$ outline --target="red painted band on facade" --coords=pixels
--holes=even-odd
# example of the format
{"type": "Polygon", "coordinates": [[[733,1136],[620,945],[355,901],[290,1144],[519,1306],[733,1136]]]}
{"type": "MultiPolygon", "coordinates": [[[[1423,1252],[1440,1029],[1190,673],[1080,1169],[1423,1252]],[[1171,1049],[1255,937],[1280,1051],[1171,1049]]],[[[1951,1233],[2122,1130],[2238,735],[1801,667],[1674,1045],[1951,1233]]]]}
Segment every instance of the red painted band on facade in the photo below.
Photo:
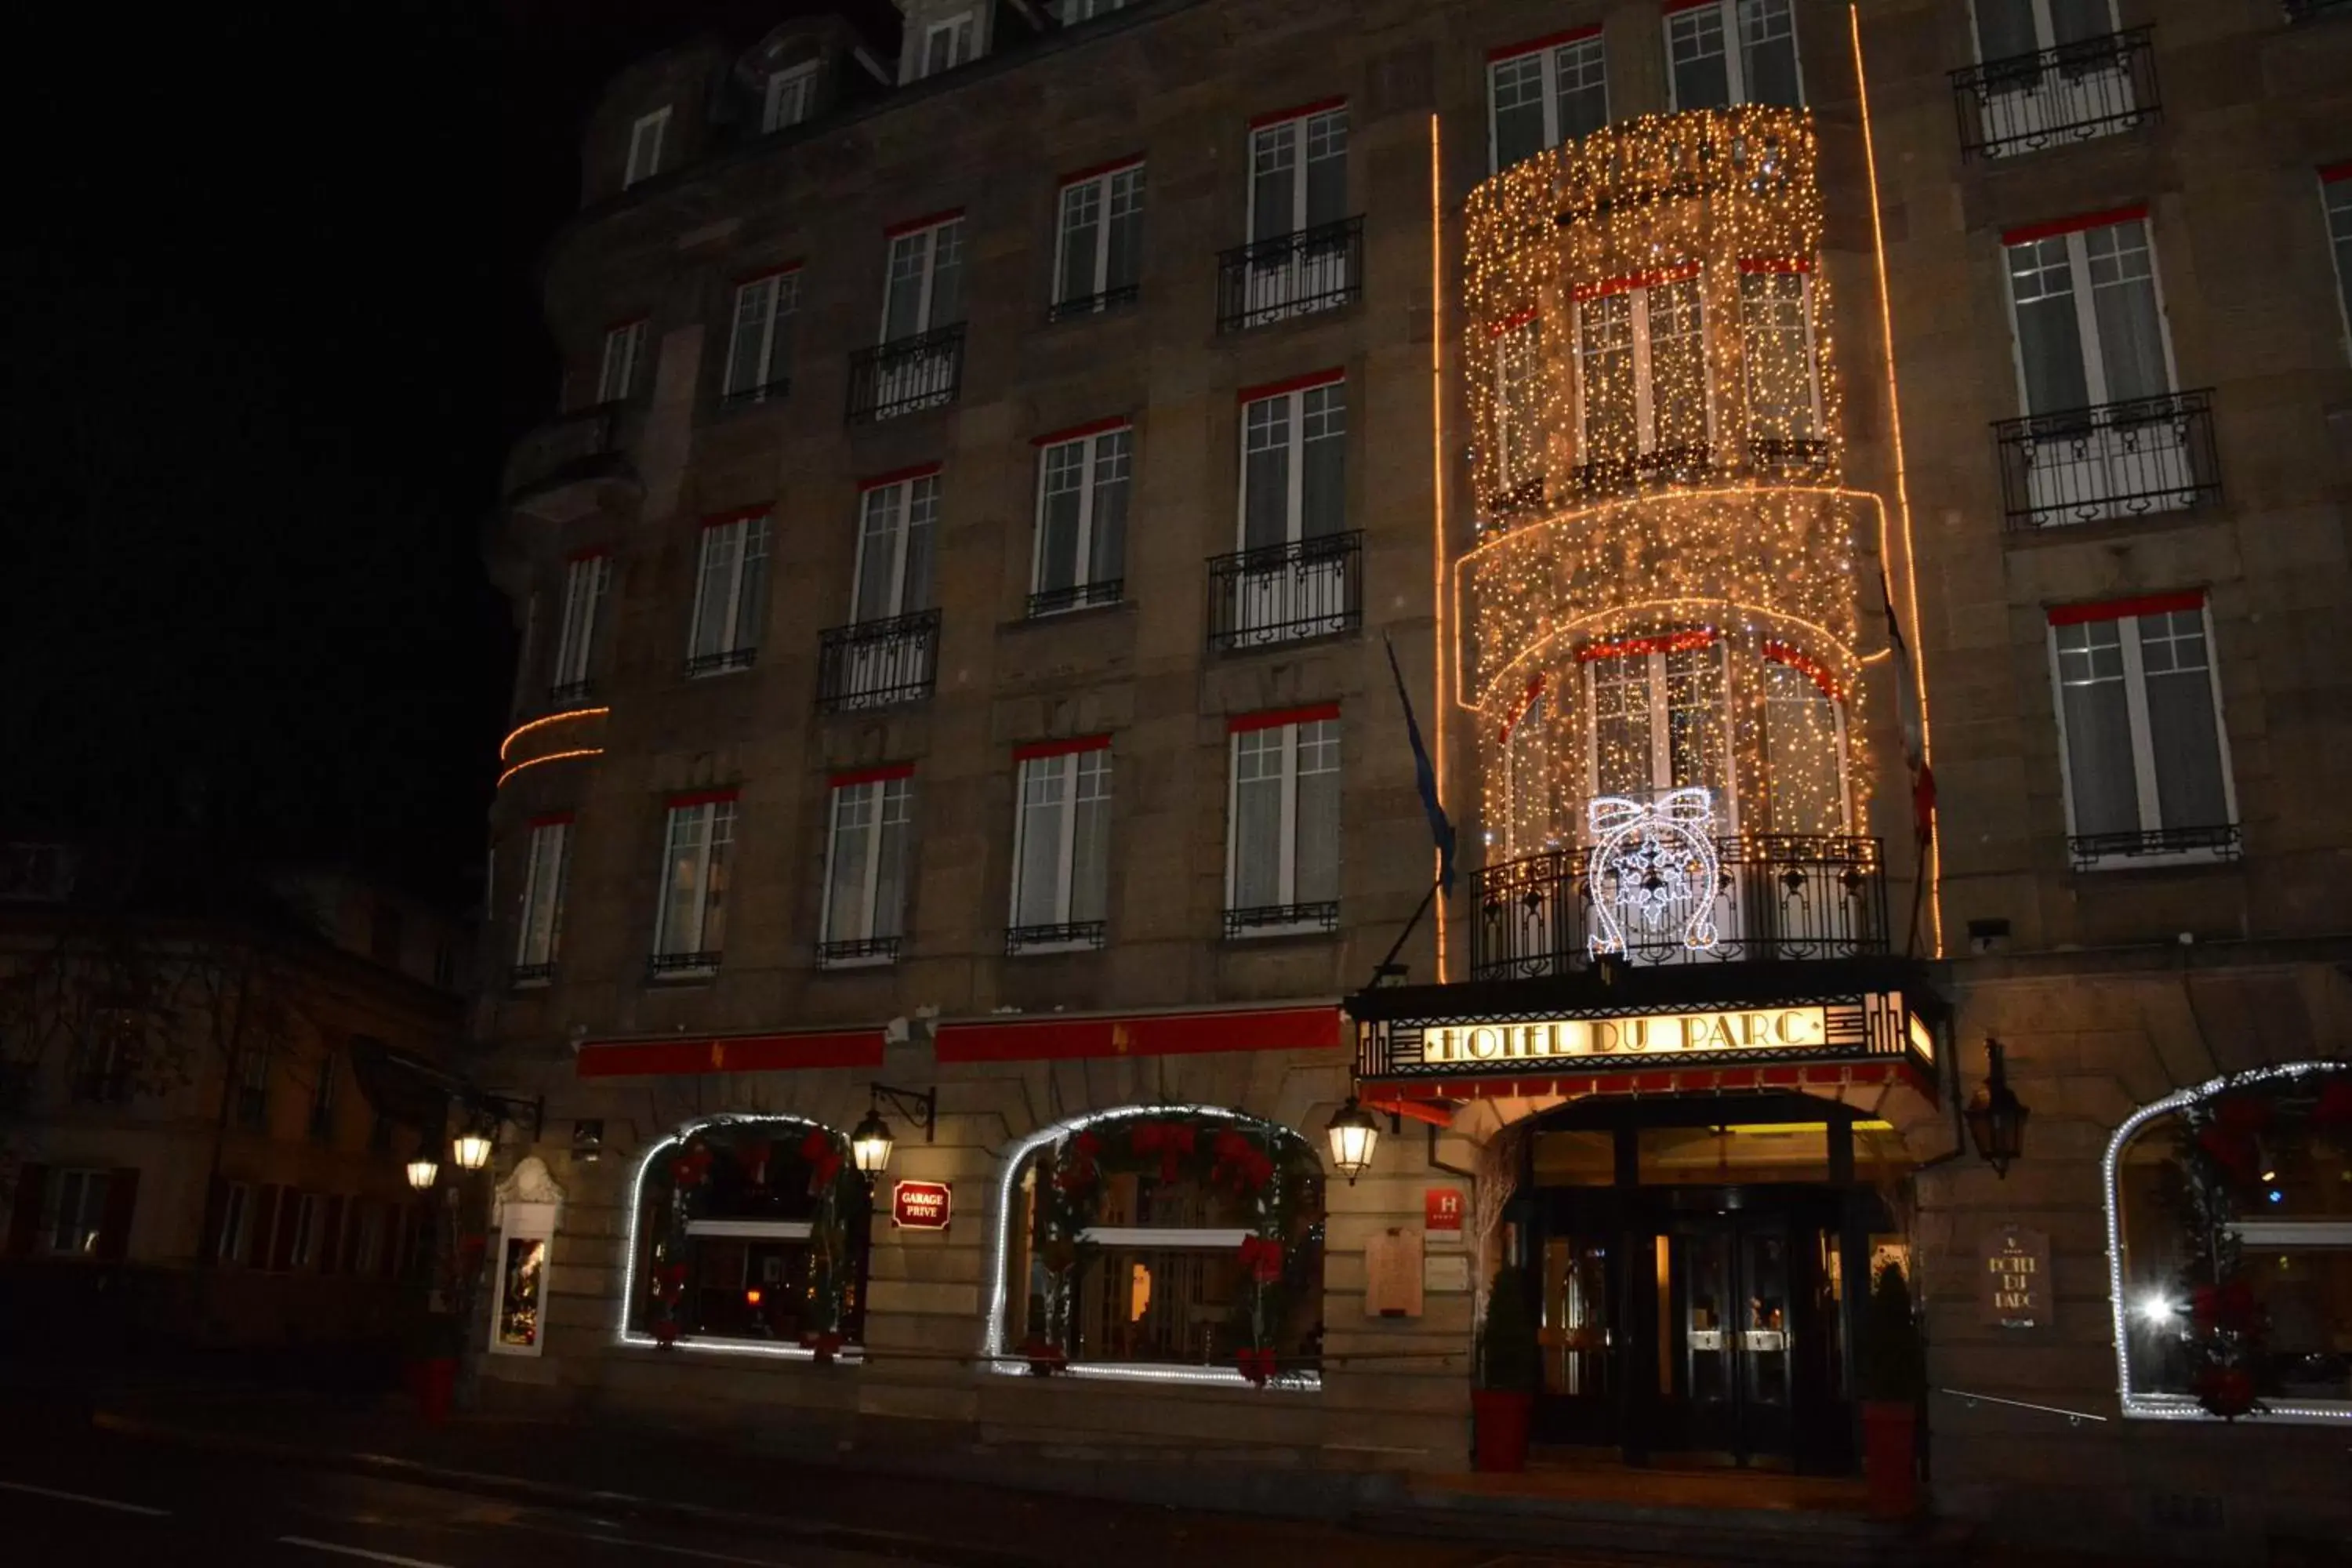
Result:
{"type": "Polygon", "coordinates": [[[1234,717],[1228,720],[1228,734],[1255,731],[1291,724],[1338,719],[1340,715],[1339,703],[1333,702],[1283,710],[1268,710],[1234,717]]]}
{"type": "Polygon", "coordinates": [[[588,1041],[582,1044],[574,1065],[577,1077],[586,1079],[881,1067],[884,1059],[884,1032],[879,1028],[791,1034],[636,1041],[588,1041]]]}
{"type": "Polygon", "coordinates": [[[1335,1005],[1113,1017],[940,1024],[933,1028],[937,1059],[940,1063],[1024,1061],[1282,1050],[1338,1050],[1342,1041],[1341,1015],[1335,1005]]]}
{"type": "Polygon", "coordinates": [[[2147,595],[2095,603],[2052,607],[2048,613],[2049,624],[2055,626],[2170,612],[2199,609],[2204,603],[2203,590],[2190,590],[2161,595],[2147,595]]]}
{"type": "Polygon", "coordinates": [[[625,319],[611,323],[604,329],[607,335],[626,331],[633,328],[644,325],[650,320],[648,316],[641,315],[637,317],[625,319]]]}
{"type": "Polygon", "coordinates": [[[1834,701],[1843,703],[1845,695],[1840,684],[1827,668],[1817,660],[1795,647],[1777,639],[1766,638],[1761,643],[1761,653],[1765,658],[1794,669],[1809,678],[1822,691],[1834,701]]]}
{"type": "Polygon", "coordinates": [[[960,219],[963,216],[963,208],[941,211],[887,226],[883,232],[886,238],[893,238],[931,228],[960,219]]]}
{"type": "Polygon", "coordinates": [[[567,563],[574,563],[607,557],[612,553],[612,548],[608,543],[579,547],[566,556],[567,563]]]}
{"type": "Polygon", "coordinates": [[[1576,658],[1579,663],[1654,653],[1673,653],[1707,647],[1717,640],[1717,634],[1711,629],[1700,628],[1664,635],[1589,644],[1577,650],[1576,658]]]}
{"type": "Polygon", "coordinates": [[[1743,274],[1763,274],[1810,273],[1814,268],[1811,258],[1796,257],[1779,258],[1768,257],[1740,258],[1738,263],[1738,270],[1743,274]]]}
{"type": "Polygon", "coordinates": [[[1661,10],[1663,15],[1671,16],[1685,10],[1719,5],[1722,0],[1662,0],[1661,10]]]}
{"type": "Polygon", "coordinates": [[[1020,744],[1014,748],[1013,755],[1015,762],[1108,749],[1112,741],[1108,734],[1089,737],[1041,741],[1020,744]]]}
{"type": "Polygon", "coordinates": [[[1251,119],[1247,124],[1254,130],[1344,107],[1348,100],[1344,94],[1294,107],[1261,114],[1251,119]]]}
{"type": "Polygon", "coordinates": [[[912,777],[915,772],[915,763],[904,763],[837,773],[828,776],[828,787],[836,789],[870,783],[912,777]]]}
{"type": "Polygon", "coordinates": [[[1530,679],[1521,700],[1506,719],[1501,728],[1499,739],[1501,743],[1507,744],[1513,731],[1531,709],[1542,692],[1545,685],[1545,675],[1539,671],[1530,679]]]}
{"type": "Polygon", "coordinates": [[[2352,179],[2352,159],[2322,166],[2317,172],[2322,184],[2332,184],[2352,179]]]}
{"type": "Polygon", "coordinates": [[[1489,62],[1496,62],[1598,37],[1602,31],[1601,25],[1596,23],[1517,43],[1490,47],[1486,56],[1489,62]]]}
{"type": "Polygon", "coordinates": [[[1669,268],[1578,285],[1571,291],[1571,297],[1578,301],[1643,289],[1646,289],[1696,277],[1701,271],[1701,263],[1691,261],[1669,268]]]}
{"type": "Polygon", "coordinates": [[[935,461],[908,468],[861,479],[858,487],[860,493],[940,474],[943,466],[940,461],[935,461]]]}
{"type": "Polygon", "coordinates": [[[1487,330],[1489,337],[1499,337],[1536,319],[1538,313],[1538,308],[1531,307],[1490,324],[1487,330]]]}
{"type": "Polygon", "coordinates": [[[533,829],[548,826],[571,825],[574,819],[574,814],[570,812],[561,812],[532,816],[527,820],[526,826],[533,829]]]}
{"type": "Polygon", "coordinates": [[[2150,211],[2145,203],[2133,205],[2100,211],[2005,230],[2000,237],[2004,245],[2018,245],[2069,233],[2077,232],[2133,220],[2146,220],[2150,211]]]}
{"type": "Polygon", "coordinates": [[[1278,381],[1242,389],[1236,394],[1236,402],[1244,404],[1289,393],[1342,382],[1346,379],[1345,367],[1335,367],[1278,381]]]}
{"type": "Polygon", "coordinates": [[[1132,422],[1130,416],[1122,415],[1106,417],[1077,426],[1033,437],[1032,446],[1041,447],[1078,439],[1113,430],[1129,427],[1132,422]]]}
{"type": "Polygon", "coordinates": [[[713,514],[704,518],[700,525],[705,530],[731,526],[752,520],[765,517],[772,509],[773,502],[761,505],[713,514]]]}
{"type": "Polygon", "coordinates": [[[737,787],[727,787],[672,795],[666,804],[667,807],[673,810],[724,802],[730,803],[738,799],[740,792],[737,787]]]}
{"type": "Polygon", "coordinates": [[[736,279],[737,286],[740,288],[801,270],[804,263],[802,258],[795,258],[788,262],[768,267],[742,275],[736,279]]]}
{"type": "Polygon", "coordinates": [[[1065,174],[1060,178],[1059,184],[1065,186],[1100,177],[1127,169],[1141,166],[1146,161],[1144,153],[1138,152],[1065,174]]]}

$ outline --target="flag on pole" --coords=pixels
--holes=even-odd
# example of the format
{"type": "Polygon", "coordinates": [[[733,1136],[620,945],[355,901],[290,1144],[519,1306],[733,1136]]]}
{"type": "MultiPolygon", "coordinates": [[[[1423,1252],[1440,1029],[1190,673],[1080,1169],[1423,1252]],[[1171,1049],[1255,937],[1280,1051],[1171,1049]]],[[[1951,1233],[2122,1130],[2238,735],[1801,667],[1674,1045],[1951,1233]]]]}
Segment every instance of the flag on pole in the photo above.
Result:
{"type": "Polygon", "coordinates": [[[1904,759],[1911,779],[1916,836],[1923,846],[1932,838],[1936,811],[1936,784],[1925,754],[1925,735],[1914,662],[1894,608],[1884,571],[1881,574],[1882,602],[1895,674],[1895,699],[1904,759]]]}
{"type": "Polygon", "coordinates": [[[1384,633],[1383,642],[1403,710],[1408,736],[1415,764],[1416,783],[1440,861],[1439,882],[1442,891],[1450,898],[1454,880],[1454,863],[1457,841],[1456,832],[1440,803],[1433,768],[1422,738],[1393,647],[1384,633]]]}

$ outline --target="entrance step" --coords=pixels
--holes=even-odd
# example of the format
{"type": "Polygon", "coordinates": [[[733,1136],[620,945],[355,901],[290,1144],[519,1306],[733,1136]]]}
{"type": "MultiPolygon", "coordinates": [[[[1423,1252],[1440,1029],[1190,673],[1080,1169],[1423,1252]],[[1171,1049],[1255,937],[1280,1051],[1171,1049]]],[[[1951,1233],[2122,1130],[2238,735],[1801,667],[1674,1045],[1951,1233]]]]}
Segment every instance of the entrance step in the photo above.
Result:
{"type": "Polygon", "coordinates": [[[1859,1568],[1937,1568],[1960,1563],[1969,1532],[1958,1525],[1879,1520],[1864,1512],[1858,1483],[1748,1473],[1708,1475],[1612,1467],[1604,1471],[1534,1469],[1517,1476],[1414,1477],[1399,1506],[1357,1515],[1354,1523],[1372,1531],[1486,1541],[1527,1550],[1606,1553],[1634,1561],[1645,1558],[1682,1559],[1727,1565],[1800,1563],[1859,1568]]]}

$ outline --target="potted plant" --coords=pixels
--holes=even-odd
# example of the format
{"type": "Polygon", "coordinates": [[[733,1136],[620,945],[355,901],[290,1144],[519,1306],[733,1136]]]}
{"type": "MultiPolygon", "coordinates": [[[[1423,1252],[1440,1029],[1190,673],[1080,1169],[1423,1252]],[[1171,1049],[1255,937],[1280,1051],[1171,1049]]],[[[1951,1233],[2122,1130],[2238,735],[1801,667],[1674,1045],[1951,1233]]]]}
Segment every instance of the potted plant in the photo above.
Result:
{"type": "Polygon", "coordinates": [[[1924,1349],[1903,1268],[1891,1261],[1879,1271],[1872,1289],[1859,1372],[1864,1469],[1872,1511],[1881,1517],[1906,1518],[1917,1509],[1917,1434],[1919,1411],[1927,1388],[1924,1349]]]}
{"type": "Polygon", "coordinates": [[[1476,1381],[1472,1394],[1475,1468],[1488,1472],[1517,1472],[1526,1468],[1533,1401],[1540,1373],[1537,1330],[1529,1307],[1526,1279],[1521,1270],[1507,1266],[1498,1269],[1490,1289],[1476,1347],[1476,1381]]]}
{"type": "Polygon", "coordinates": [[[419,1314],[411,1326],[405,1370],[408,1389],[425,1422],[437,1426],[446,1421],[452,1408],[462,1340],[458,1319],[449,1312],[427,1310],[419,1314]]]}

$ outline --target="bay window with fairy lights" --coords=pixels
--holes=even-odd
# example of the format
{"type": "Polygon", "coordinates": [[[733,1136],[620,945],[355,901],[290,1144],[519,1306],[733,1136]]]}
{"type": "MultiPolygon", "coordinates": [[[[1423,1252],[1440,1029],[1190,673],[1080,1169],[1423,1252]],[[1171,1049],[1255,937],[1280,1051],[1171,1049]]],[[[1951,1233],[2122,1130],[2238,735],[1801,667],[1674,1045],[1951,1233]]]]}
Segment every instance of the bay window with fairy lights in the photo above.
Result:
{"type": "Polygon", "coordinates": [[[1225,924],[1227,936],[1243,937],[1326,931],[1337,926],[1339,889],[1341,750],[1339,709],[1334,705],[1248,715],[1229,722],[1231,758],[1225,924]]]}
{"type": "Polygon", "coordinates": [[[1503,501],[1500,510],[1517,510],[1543,503],[1549,444],[1540,315],[1531,312],[1525,319],[1504,324],[1494,335],[1496,390],[1494,407],[1497,431],[1496,455],[1503,501]]]}
{"type": "Polygon", "coordinates": [[[2166,1097],[2129,1116],[2112,1138],[2105,1162],[2112,1302],[2122,1410],[2126,1417],[2305,1422],[2352,1422],[2352,1064],[2305,1060],[2229,1074],[2166,1097]]]}
{"type": "Polygon", "coordinates": [[[1746,437],[1751,462],[1760,468],[1813,468],[1827,458],[1826,424],[1814,340],[1813,284],[1811,259],[1741,258],[1738,278],[1742,371],[1747,418],[1746,437]]]}
{"type": "Polygon", "coordinates": [[[717,1118],[658,1142],[640,1165],[633,1201],[624,1342],[825,1359],[863,1340],[871,1223],[871,1199],[839,1132],[802,1118],[774,1117],[717,1118]]]}
{"type": "Polygon", "coordinates": [[[997,1369],[1308,1388],[1318,1380],[1323,1331],[1324,1176],[1316,1151],[1293,1130],[1234,1113],[1192,1107],[1138,1107],[1040,1131],[1019,1147],[999,1186],[999,1271],[989,1328],[997,1369]]]}
{"type": "Polygon", "coordinates": [[[1668,0],[1664,12],[1672,109],[1680,111],[1753,103],[1801,107],[1803,101],[1792,0],[1668,0]]]}
{"type": "Polygon", "coordinates": [[[730,790],[677,796],[668,804],[664,830],[663,883],[658,898],[652,966],[656,975],[694,976],[714,973],[720,960],[725,936],[730,865],[737,812],[736,792],[730,790]]]}
{"type": "Polygon", "coordinates": [[[1647,476],[1674,476],[1705,468],[1713,445],[1714,403],[1708,374],[1701,269],[1694,261],[1653,273],[1580,286],[1575,289],[1577,418],[1580,482],[1600,489],[1647,476]]]}
{"type": "Polygon", "coordinates": [[[1729,700],[1722,640],[1710,631],[1692,630],[1670,635],[1592,644],[1579,651],[1591,716],[1591,744],[1586,759],[1587,795],[1644,799],[1680,788],[1705,787],[1716,797],[1726,832],[1737,816],[1728,758],[1729,700]]]}
{"type": "Polygon", "coordinates": [[[1490,50],[1487,68],[1491,168],[1498,171],[1544,150],[1588,134],[1609,121],[1605,48],[1600,25],[1593,24],[1572,31],[1490,50]]]}
{"type": "Polygon", "coordinates": [[[2117,602],[2059,606],[2048,613],[2070,850],[2077,868],[2237,858],[2241,848],[2234,791],[2221,719],[2220,687],[2207,601],[2199,590],[2117,602]]]}

